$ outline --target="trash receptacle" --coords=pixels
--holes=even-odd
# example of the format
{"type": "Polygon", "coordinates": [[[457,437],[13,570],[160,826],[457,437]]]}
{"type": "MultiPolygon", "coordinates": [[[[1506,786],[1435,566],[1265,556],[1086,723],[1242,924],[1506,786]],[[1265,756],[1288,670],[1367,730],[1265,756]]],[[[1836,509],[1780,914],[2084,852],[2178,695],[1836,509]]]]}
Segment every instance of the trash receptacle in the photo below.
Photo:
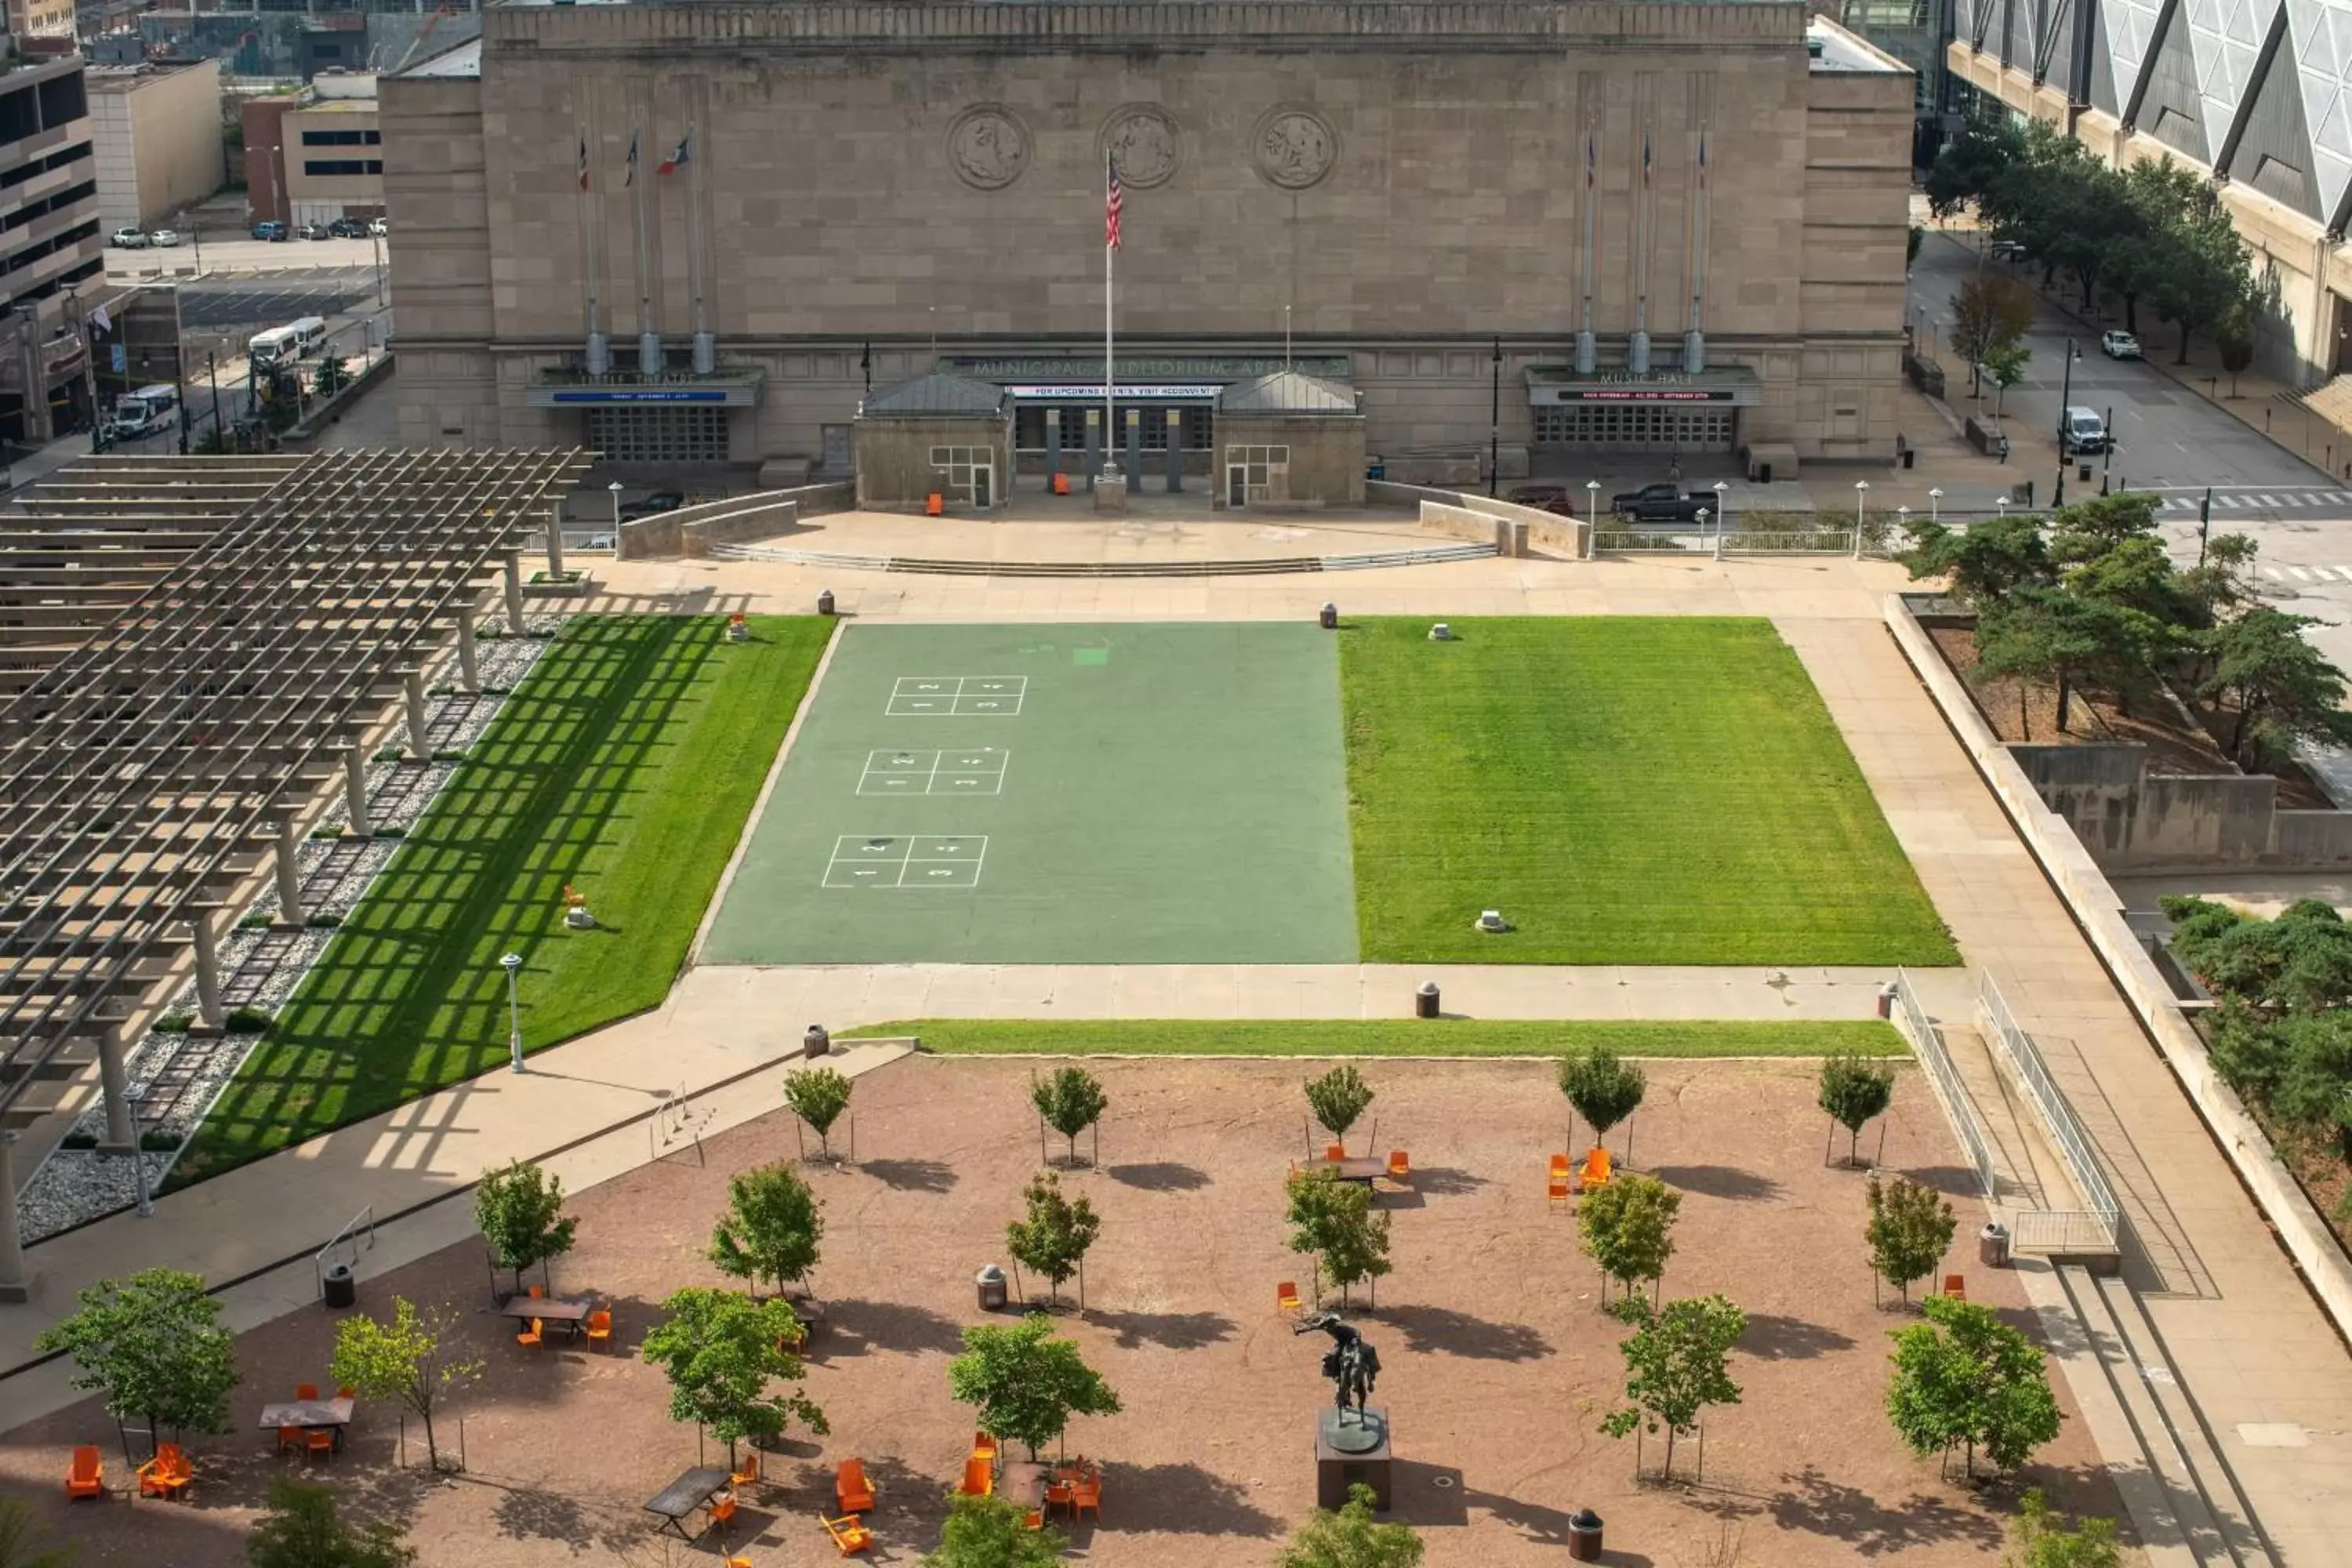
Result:
{"type": "Polygon", "coordinates": [[[1007,1278],[1003,1269],[992,1263],[982,1268],[975,1276],[977,1304],[982,1311],[1003,1310],[1008,1300],[1007,1278]]]}
{"type": "Polygon", "coordinates": [[[1440,1016],[1440,990],[1435,982],[1425,982],[1418,989],[1415,995],[1415,1017],[1425,1019],[1434,1019],[1440,1016]]]}
{"type": "Polygon", "coordinates": [[[803,1056],[811,1058],[824,1056],[829,1052],[829,1033],[821,1024],[812,1023],[803,1034],[803,1056]]]}
{"type": "Polygon", "coordinates": [[[1568,1555],[1570,1560],[1583,1562],[1601,1562],[1603,1554],[1603,1521],[1590,1509],[1582,1509],[1570,1517],[1568,1526],[1568,1555]]]}
{"type": "Polygon", "coordinates": [[[348,1263],[338,1263],[326,1268],[322,1279],[322,1303],[330,1310],[350,1308],[356,1303],[355,1275],[348,1263]]]}
{"type": "Polygon", "coordinates": [[[1988,1267],[2007,1268],[2010,1262],[2011,1238],[2005,1226],[1997,1222],[1988,1222],[1979,1232],[1979,1262],[1988,1267]]]}
{"type": "Polygon", "coordinates": [[[1891,1020],[1897,994],[1897,987],[1891,982],[1881,986],[1876,998],[1876,1016],[1883,1020],[1891,1020]]]}
{"type": "Polygon", "coordinates": [[[1322,629],[1337,629],[1339,625],[1339,613],[1335,603],[1327,603],[1321,606],[1318,616],[1319,624],[1322,629]]]}
{"type": "Polygon", "coordinates": [[[817,613],[821,616],[833,616],[835,612],[835,598],[830,588],[820,591],[816,600],[817,613]]]}

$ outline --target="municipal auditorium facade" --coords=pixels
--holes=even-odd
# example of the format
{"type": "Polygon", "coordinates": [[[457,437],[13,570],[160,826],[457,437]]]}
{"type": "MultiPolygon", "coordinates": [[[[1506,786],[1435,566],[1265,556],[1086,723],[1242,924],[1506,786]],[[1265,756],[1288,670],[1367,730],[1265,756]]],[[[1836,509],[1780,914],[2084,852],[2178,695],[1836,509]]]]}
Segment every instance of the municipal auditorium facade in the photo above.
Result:
{"type": "Polygon", "coordinates": [[[1911,72],[1792,0],[1153,0],[772,4],[508,4],[486,8],[482,37],[380,85],[403,438],[421,445],[593,445],[621,462],[847,470],[853,419],[871,391],[939,371],[1006,388],[1024,473],[1083,448],[1102,379],[1105,153],[1123,181],[1123,243],[1116,260],[1118,425],[1139,408],[1145,447],[1207,449],[1218,395],[1288,364],[1358,396],[1369,451],[1400,479],[1485,458],[1498,399],[1504,471],[1566,472],[1596,452],[1746,452],[1751,468],[1819,459],[1888,461],[1896,447],[1913,105],[1911,72]]]}

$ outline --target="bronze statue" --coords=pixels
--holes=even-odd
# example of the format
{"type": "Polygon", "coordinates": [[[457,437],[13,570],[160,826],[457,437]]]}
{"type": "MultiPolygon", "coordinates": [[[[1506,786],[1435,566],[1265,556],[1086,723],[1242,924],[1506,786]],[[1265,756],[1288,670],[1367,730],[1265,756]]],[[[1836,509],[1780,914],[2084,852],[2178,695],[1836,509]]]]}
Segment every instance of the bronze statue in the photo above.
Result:
{"type": "Polygon", "coordinates": [[[1336,1404],[1343,1422],[1352,1402],[1358,1424],[1363,1424],[1366,1401],[1372,1392],[1381,1367],[1377,1352],[1358,1330],[1332,1312],[1318,1312],[1304,1318],[1294,1326],[1294,1335],[1319,1330],[1330,1336],[1335,1347],[1324,1354],[1321,1371],[1335,1385],[1336,1404]]]}

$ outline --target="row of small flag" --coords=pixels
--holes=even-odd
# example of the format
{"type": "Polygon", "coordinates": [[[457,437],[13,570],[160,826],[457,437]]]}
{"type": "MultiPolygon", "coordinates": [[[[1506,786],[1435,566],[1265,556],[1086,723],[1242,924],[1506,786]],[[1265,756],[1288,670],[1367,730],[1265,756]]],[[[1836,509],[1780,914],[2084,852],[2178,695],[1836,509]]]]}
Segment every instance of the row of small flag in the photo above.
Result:
{"type": "MultiPolygon", "coordinates": [[[[688,162],[693,132],[690,127],[671,152],[657,166],[656,173],[659,175],[670,174],[688,162]]],[[[583,130],[578,141],[578,188],[584,193],[591,187],[591,166],[588,139],[583,130]]],[[[640,135],[633,130],[626,156],[624,187],[633,186],[640,160],[640,135]]]]}

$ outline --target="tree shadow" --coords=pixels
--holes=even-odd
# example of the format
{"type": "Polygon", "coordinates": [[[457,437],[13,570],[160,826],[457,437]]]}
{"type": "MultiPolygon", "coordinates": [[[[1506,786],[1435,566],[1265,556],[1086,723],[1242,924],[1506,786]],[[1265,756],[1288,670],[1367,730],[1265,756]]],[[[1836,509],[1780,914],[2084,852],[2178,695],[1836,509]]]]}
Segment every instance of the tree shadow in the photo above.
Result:
{"type": "Polygon", "coordinates": [[[1943,1498],[1917,1490],[1898,1500],[1883,1502],[1860,1489],[1833,1482],[1813,1467],[1781,1477],[1788,1489],[1771,1499],[1768,1509],[1778,1526],[1838,1541],[1860,1557],[1874,1557],[1946,1542],[1966,1542],[1987,1552],[2000,1545],[2005,1532],[1999,1521],[1977,1510],[1958,1507],[1943,1498]]]}
{"type": "Polygon", "coordinates": [[[1188,1535],[1229,1535],[1269,1538],[1281,1531],[1283,1522],[1254,1505],[1239,1486],[1193,1463],[1139,1466],[1110,1461],[1104,1463],[1106,1500],[1117,1499],[1120,1529],[1188,1535]]]}
{"type": "Polygon", "coordinates": [[[1187,1192],[1199,1190],[1212,1184],[1210,1176],[1196,1167],[1177,1162],[1155,1162],[1114,1165],[1107,1168],[1106,1173],[1122,1184],[1146,1191],[1163,1192],[1187,1192]]]}
{"type": "Polygon", "coordinates": [[[830,1360],[833,1356],[887,1352],[909,1354],[930,1352],[958,1354],[964,1350],[960,1329],[945,1316],[918,1305],[862,1300],[829,1300],[824,1328],[811,1338],[812,1359],[830,1360]]]}
{"type": "Polygon", "coordinates": [[[1214,1312],[1174,1312],[1165,1313],[1110,1312],[1090,1310],[1084,1316],[1089,1321],[1114,1332],[1118,1348],[1134,1349],[1147,1343],[1171,1350],[1197,1350],[1230,1338],[1237,1327],[1232,1320],[1214,1312]]]}
{"type": "Polygon", "coordinates": [[[1765,1175],[1735,1167],[1711,1163],[1660,1167],[1651,1173],[1655,1178],[1678,1190],[1730,1200],[1776,1199],[1784,1191],[1781,1184],[1765,1175]]]}
{"type": "Polygon", "coordinates": [[[1532,1360],[1549,1353],[1552,1347],[1541,1332],[1525,1324],[1491,1322],[1446,1308],[1425,1305],[1405,1305],[1381,1309],[1370,1314],[1403,1331],[1406,1349],[1413,1352],[1444,1353],[1474,1359],[1516,1362],[1532,1360]]]}
{"type": "Polygon", "coordinates": [[[1948,1197],[1974,1201],[1979,1195],[1979,1191],[1973,1170],[1966,1167],[1938,1165],[1905,1173],[1913,1181],[1948,1197]]]}
{"type": "MultiPolygon", "coordinates": [[[[639,1519],[624,1520],[561,1493],[534,1488],[507,1487],[492,1508],[492,1519],[499,1534],[509,1539],[559,1541],[579,1551],[596,1549],[608,1553],[623,1552],[641,1542],[646,1531],[639,1519]]],[[[499,1483],[468,1479],[470,1484],[498,1487],[499,1483]]]]}
{"type": "Polygon", "coordinates": [[[1749,1314],[1738,1348],[1761,1359],[1781,1361],[1809,1360],[1831,1352],[1852,1348],[1855,1341],[1837,1330],[1794,1318],[1775,1314],[1749,1314]]]}
{"type": "Polygon", "coordinates": [[[1409,1179],[1412,1188],[1429,1195],[1439,1196],[1464,1195],[1490,1184],[1487,1179],[1455,1167],[1433,1166],[1414,1169],[1409,1179]]]}
{"type": "Polygon", "coordinates": [[[918,1192],[934,1194],[945,1194],[956,1185],[958,1178],[952,1168],[942,1162],[924,1159],[866,1160],[858,1168],[894,1190],[918,1192]]]}

